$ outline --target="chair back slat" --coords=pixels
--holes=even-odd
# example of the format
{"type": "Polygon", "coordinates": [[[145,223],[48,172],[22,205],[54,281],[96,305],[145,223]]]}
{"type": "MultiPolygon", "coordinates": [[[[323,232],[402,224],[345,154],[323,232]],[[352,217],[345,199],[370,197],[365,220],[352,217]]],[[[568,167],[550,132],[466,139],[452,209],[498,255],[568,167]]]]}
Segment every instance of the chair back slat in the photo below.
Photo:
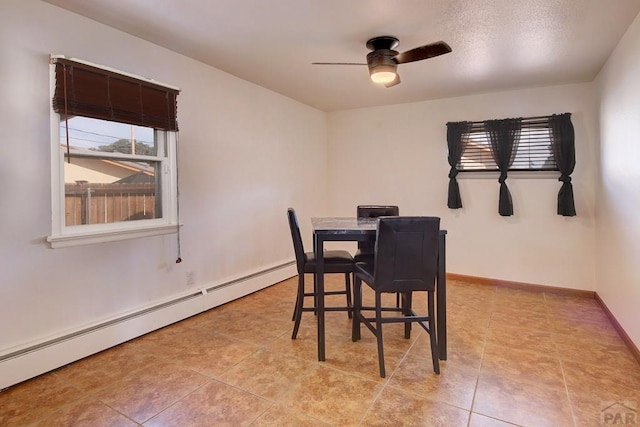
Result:
{"type": "Polygon", "coordinates": [[[375,247],[375,263],[374,268],[375,288],[383,292],[432,291],[435,287],[435,280],[437,272],[438,245],[440,218],[436,217],[381,217],[378,222],[377,235],[375,247]]]}

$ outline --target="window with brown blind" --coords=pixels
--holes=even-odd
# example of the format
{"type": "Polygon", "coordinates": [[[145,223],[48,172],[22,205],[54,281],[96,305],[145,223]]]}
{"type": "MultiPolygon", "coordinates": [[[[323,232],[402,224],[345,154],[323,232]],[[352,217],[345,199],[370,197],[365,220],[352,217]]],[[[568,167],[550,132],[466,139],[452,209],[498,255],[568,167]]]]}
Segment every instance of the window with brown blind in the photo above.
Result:
{"type": "Polygon", "coordinates": [[[51,235],[47,238],[53,247],[59,247],[169,233],[177,231],[177,181],[176,174],[177,104],[177,88],[102,66],[59,56],[52,56],[50,63],[51,70],[52,196],[53,214],[51,235]]]}
{"type": "MultiPolygon", "coordinates": [[[[518,140],[515,147],[515,156],[509,170],[520,171],[558,171],[552,148],[549,123],[549,116],[523,118],[518,140]]],[[[462,135],[466,147],[457,166],[458,172],[475,171],[499,171],[498,167],[492,155],[490,138],[483,122],[471,122],[470,131],[462,135]]]]}

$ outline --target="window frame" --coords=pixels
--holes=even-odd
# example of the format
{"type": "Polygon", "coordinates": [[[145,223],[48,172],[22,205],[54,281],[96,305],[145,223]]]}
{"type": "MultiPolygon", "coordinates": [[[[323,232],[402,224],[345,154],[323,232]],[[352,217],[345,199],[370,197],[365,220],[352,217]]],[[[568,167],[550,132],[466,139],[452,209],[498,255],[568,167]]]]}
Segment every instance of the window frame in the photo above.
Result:
{"type": "MultiPolygon", "coordinates": [[[[161,178],[160,186],[162,218],[145,219],[98,224],[88,224],[67,226],[65,212],[65,187],[64,170],[65,154],[60,145],[60,126],[63,120],[50,103],[51,196],[52,214],[51,235],[45,238],[52,248],[58,248],[123,240],[177,233],[180,225],[178,215],[177,164],[177,131],[155,129],[154,134],[158,144],[167,148],[164,156],[135,156],[138,160],[145,157],[153,161],[160,161],[161,178]]],[[[134,156],[118,153],[98,153],[85,153],[81,157],[130,159],[134,156]]],[[[54,95],[56,82],[55,64],[50,63],[50,100],[54,95]]],[[[132,75],[83,61],[77,61],[99,68],[120,73],[128,76],[132,75]]]]}

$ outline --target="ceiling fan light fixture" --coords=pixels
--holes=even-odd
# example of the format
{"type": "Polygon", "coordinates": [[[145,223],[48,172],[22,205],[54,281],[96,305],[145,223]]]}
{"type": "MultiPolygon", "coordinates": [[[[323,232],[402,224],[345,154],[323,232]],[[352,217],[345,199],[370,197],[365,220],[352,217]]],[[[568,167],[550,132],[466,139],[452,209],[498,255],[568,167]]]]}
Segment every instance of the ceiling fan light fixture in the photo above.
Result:
{"type": "Polygon", "coordinates": [[[372,71],[370,77],[373,82],[382,84],[387,83],[394,81],[396,77],[396,73],[394,67],[388,67],[389,69],[385,66],[380,66],[373,70],[372,71]]]}

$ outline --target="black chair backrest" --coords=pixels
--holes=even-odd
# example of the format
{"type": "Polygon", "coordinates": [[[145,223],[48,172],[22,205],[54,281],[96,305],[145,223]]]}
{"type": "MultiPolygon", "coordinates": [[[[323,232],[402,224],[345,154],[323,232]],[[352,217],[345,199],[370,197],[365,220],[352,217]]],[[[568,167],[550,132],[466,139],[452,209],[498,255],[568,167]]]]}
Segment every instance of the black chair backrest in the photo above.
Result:
{"type": "Polygon", "coordinates": [[[296,260],[297,268],[299,274],[304,274],[304,265],[306,261],[306,257],[296,214],[294,208],[288,208],[287,212],[288,216],[288,220],[292,238],[296,260]]]}
{"type": "Polygon", "coordinates": [[[439,230],[440,228],[440,217],[383,217],[378,220],[377,236],[375,248],[375,257],[374,276],[376,289],[385,292],[434,291],[437,268],[439,230]]]}
{"type": "Polygon", "coordinates": [[[370,218],[384,216],[399,216],[399,210],[398,206],[384,205],[358,205],[357,208],[357,217],[362,218],[370,218]]]}
{"type": "MultiPolygon", "coordinates": [[[[375,218],[383,216],[399,216],[399,207],[392,205],[357,205],[357,218],[375,218]]],[[[373,243],[367,242],[358,242],[358,249],[370,251],[373,251],[373,243]]]]}

